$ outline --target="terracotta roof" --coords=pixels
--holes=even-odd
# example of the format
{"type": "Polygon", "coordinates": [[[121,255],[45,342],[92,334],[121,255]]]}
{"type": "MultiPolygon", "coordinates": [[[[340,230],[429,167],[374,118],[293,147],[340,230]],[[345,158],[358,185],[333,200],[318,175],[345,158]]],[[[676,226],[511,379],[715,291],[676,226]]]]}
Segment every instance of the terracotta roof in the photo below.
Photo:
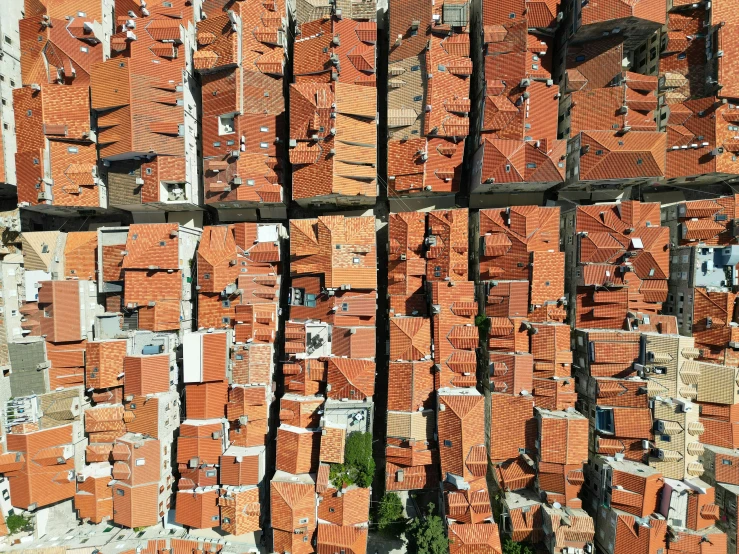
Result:
{"type": "Polygon", "coordinates": [[[483,397],[478,394],[459,394],[449,393],[442,389],[439,393],[439,402],[445,409],[439,411],[437,421],[442,475],[445,479],[450,474],[456,475],[469,483],[475,482],[484,477],[487,465],[484,444],[484,435],[482,427],[471,425],[465,422],[480,421],[484,418],[484,404],[483,397]]]}
{"type": "Polygon", "coordinates": [[[587,460],[588,440],[588,420],[576,412],[554,412],[537,408],[535,412],[539,421],[539,462],[549,462],[557,464],[582,464],[587,460]]]}
{"type": "Polygon", "coordinates": [[[498,528],[495,523],[461,524],[453,524],[449,526],[449,532],[450,544],[449,548],[450,554],[464,553],[473,551],[482,554],[499,554],[502,552],[498,528]]]}
{"type": "Polygon", "coordinates": [[[320,524],[318,526],[316,550],[318,554],[326,554],[330,552],[334,552],[338,549],[345,550],[347,554],[366,554],[367,550],[367,540],[368,532],[367,528],[363,528],[352,526],[347,526],[320,524]]]}
{"type": "Polygon", "coordinates": [[[430,347],[431,337],[430,320],[426,318],[412,317],[396,317],[390,319],[390,358],[399,361],[406,360],[410,361],[421,360],[431,355],[431,351],[430,347]]]}
{"type": "Polygon", "coordinates": [[[357,487],[345,489],[339,496],[337,489],[330,489],[321,494],[322,501],[318,506],[318,519],[338,525],[351,526],[361,525],[367,522],[369,517],[370,493],[369,489],[357,487]]]}
{"type": "Polygon", "coordinates": [[[7,453],[3,456],[0,471],[10,478],[10,491],[15,507],[29,508],[33,503],[40,507],[71,498],[75,495],[75,481],[71,474],[74,467],[72,425],[65,425],[44,430],[32,430],[20,433],[14,432],[7,435],[7,453]]]}
{"type": "Polygon", "coordinates": [[[272,480],[270,486],[271,523],[274,528],[292,534],[295,529],[306,528],[309,536],[315,529],[316,523],[315,510],[316,498],[315,487],[312,485],[294,482],[287,482],[272,480]],[[304,518],[309,521],[305,524],[299,522],[304,518]]]}
{"type": "Polygon", "coordinates": [[[374,95],[367,95],[367,87],[339,82],[328,84],[300,82],[291,85],[291,104],[290,137],[298,142],[290,151],[290,160],[293,165],[293,198],[298,199],[335,194],[342,196],[376,196],[376,186],[374,170],[376,163],[376,99],[374,95]]]}
{"type": "Polygon", "coordinates": [[[327,398],[332,399],[348,398],[358,401],[374,396],[375,364],[368,360],[363,360],[333,357],[328,360],[327,373],[327,384],[331,386],[327,393],[327,398]]]}
{"type": "Polygon", "coordinates": [[[326,288],[338,288],[345,284],[354,289],[372,290],[376,288],[376,252],[374,226],[374,218],[369,217],[320,216],[316,219],[290,220],[291,275],[324,274],[326,288]]]}
{"type": "Polygon", "coordinates": [[[583,131],[581,134],[580,179],[587,181],[619,178],[626,179],[635,179],[655,177],[661,177],[665,175],[666,134],[654,131],[636,131],[620,135],[611,131],[583,131]]]}

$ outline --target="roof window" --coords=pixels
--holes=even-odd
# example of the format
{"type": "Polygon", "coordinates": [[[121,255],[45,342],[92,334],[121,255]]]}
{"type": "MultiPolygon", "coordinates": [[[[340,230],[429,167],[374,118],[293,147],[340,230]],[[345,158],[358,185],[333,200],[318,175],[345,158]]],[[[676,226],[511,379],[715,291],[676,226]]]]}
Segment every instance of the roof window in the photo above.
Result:
{"type": "Polygon", "coordinates": [[[220,115],[219,118],[219,135],[234,134],[234,115],[220,115]]]}

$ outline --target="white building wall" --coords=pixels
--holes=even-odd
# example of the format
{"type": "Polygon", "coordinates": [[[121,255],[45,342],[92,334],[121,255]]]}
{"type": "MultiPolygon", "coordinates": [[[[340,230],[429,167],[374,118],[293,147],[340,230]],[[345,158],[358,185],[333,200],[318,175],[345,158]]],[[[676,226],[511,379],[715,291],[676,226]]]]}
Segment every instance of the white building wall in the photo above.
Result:
{"type": "Polygon", "coordinates": [[[12,96],[12,89],[21,87],[20,50],[20,42],[18,24],[23,15],[23,1],[0,1],[0,77],[0,101],[0,115],[2,138],[2,155],[4,160],[5,176],[5,182],[15,185],[16,181],[15,154],[17,149],[16,145],[14,115],[12,96]]]}

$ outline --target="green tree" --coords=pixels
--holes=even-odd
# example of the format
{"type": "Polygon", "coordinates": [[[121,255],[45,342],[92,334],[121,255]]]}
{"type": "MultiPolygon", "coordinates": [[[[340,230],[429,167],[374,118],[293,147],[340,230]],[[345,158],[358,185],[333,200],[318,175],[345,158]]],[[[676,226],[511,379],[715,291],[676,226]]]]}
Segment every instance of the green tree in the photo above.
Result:
{"type": "Polygon", "coordinates": [[[375,470],[375,463],[372,451],[372,437],[371,433],[353,432],[347,436],[345,448],[345,468],[349,468],[349,472],[354,482],[359,486],[365,488],[369,487],[372,483],[375,470]]]}
{"type": "Polygon", "coordinates": [[[29,517],[27,517],[21,514],[12,513],[7,516],[6,523],[10,535],[14,534],[20,531],[32,531],[34,527],[29,517]]]}
{"type": "Polygon", "coordinates": [[[403,506],[400,497],[394,493],[385,493],[380,502],[377,511],[377,521],[380,530],[384,530],[399,522],[403,521],[403,506]]]}
{"type": "Polygon", "coordinates": [[[502,550],[503,554],[533,554],[533,549],[525,544],[515,542],[510,539],[505,539],[507,540],[503,543],[502,550]]]}
{"type": "Polygon", "coordinates": [[[407,535],[411,547],[408,551],[420,554],[447,554],[449,551],[449,540],[445,533],[442,519],[434,513],[435,507],[432,502],[428,506],[426,516],[413,518],[409,525],[407,535]]]}

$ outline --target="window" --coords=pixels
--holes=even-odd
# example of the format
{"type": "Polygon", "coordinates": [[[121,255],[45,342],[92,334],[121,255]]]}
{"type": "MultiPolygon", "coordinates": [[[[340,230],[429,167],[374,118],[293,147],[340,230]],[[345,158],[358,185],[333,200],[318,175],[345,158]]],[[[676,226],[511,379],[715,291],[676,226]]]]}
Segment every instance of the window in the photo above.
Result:
{"type": "Polygon", "coordinates": [[[307,524],[309,520],[309,518],[300,518],[299,520],[299,524],[307,524]]]}
{"type": "Polygon", "coordinates": [[[728,459],[722,459],[722,464],[725,465],[729,465],[729,466],[733,465],[732,461],[728,459]]]}
{"type": "Polygon", "coordinates": [[[223,523],[228,524],[231,522],[230,518],[226,517],[225,516],[222,520],[223,523]]]}
{"type": "Polygon", "coordinates": [[[666,442],[671,442],[671,436],[667,435],[661,435],[660,438],[661,441],[666,442]]]}
{"type": "Polygon", "coordinates": [[[208,273],[204,273],[203,275],[203,279],[205,280],[209,280],[210,278],[210,274],[208,273]]]}
{"type": "Polygon", "coordinates": [[[222,323],[227,325],[230,324],[230,318],[228,317],[223,317],[222,319],[222,323]]]}
{"type": "Polygon", "coordinates": [[[139,458],[135,460],[135,465],[138,466],[144,466],[145,464],[145,459],[143,458],[139,458]]]}
{"type": "Polygon", "coordinates": [[[444,446],[447,447],[451,447],[452,445],[452,441],[450,440],[444,440],[443,443],[444,446]]]}
{"type": "Polygon", "coordinates": [[[68,153],[75,154],[79,153],[78,152],[78,148],[76,147],[68,147],[67,149],[68,153]]]}
{"type": "Polygon", "coordinates": [[[28,109],[26,113],[27,117],[31,117],[32,115],[32,110],[28,109]]]}
{"type": "Polygon", "coordinates": [[[349,310],[349,304],[345,302],[341,304],[341,310],[345,312],[349,310]]]}
{"type": "Polygon", "coordinates": [[[335,512],[335,508],[331,507],[329,507],[329,511],[330,513],[334,513],[335,512]]]}
{"type": "Polygon", "coordinates": [[[223,115],[219,117],[219,135],[225,135],[234,133],[234,115],[223,115]]]}
{"type": "Polygon", "coordinates": [[[8,44],[12,44],[12,40],[9,36],[5,35],[4,38],[5,42],[8,44]]]}
{"type": "Polygon", "coordinates": [[[215,471],[217,470],[207,470],[205,474],[207,478],[208,477],[215,477],[217,472],[215,471]]]}
{"type": "Polygon", "coordinates": [[[441,277],[441,266],[436,266],[434,269],[434,276],[437,277],[441,277]]]}
{"type": "Polygon", "coordinates": [[[83,46],[84,47],[80,47],[80,51],[83,53],[88,53],[89,51],[89,49],[88,48],[83,46]]]}
{"type": "Polygon", "coordinates": [[[600,149],[595,151],[595,154],[599,156],[603,155],[603,150],[600,149]]]}
{"type": "Polygon", "coordinates": [[[43,243],[42,244],[42,253],[47,253],[49,252],[49,248],[47,244],[43,243]]]}
{"type": "Polygon", "coordinates": [[[585,61],[585,56],[583,55],[577,55],[575,59],[576,62],[581,62],[585,61]]]}
{"type": "Polygon", "coordinates": [[[217,515],[215,515],[211,517],[212,521],[217,522],[215,521],[219,521],[219,516],[217,515]]]}
{"type": "Polygon", "coordinates": [[[116,494],[120,496],[124,496],[125,495],[125,491],[124,490],[119,488],[120,489],[116,489],[116,494]]]}
{"type": "Polygon", "coordinates": [[[508,174],[511,170],[511,168],[510,164],[506,164],[505,167],[506,174],[507,172],[508,174]]]}
{"type": "Polygon", "coordinates": [[[136,409],[136,405],[135,403],[131,403],[129,406],[130,411],[131,410],[135,410],[136,409]]]}
{"type": "Polygon", "coordinates": [[[152,175],[153,171],[152,168],[146,168],[145,170],[145,174],[148,175],[152,175]]]}
{"type": "Polygon", "coordinates": [[[636,164],[638,165],[642,165],[643,161],[641,158],[639,158],[636,160],[636,164]]]}
{"type": "Polygon", "coordinates": [[[225,308],[230,308],[230,300],[226,300],[222,301],[222,307],[225,308]]]}

